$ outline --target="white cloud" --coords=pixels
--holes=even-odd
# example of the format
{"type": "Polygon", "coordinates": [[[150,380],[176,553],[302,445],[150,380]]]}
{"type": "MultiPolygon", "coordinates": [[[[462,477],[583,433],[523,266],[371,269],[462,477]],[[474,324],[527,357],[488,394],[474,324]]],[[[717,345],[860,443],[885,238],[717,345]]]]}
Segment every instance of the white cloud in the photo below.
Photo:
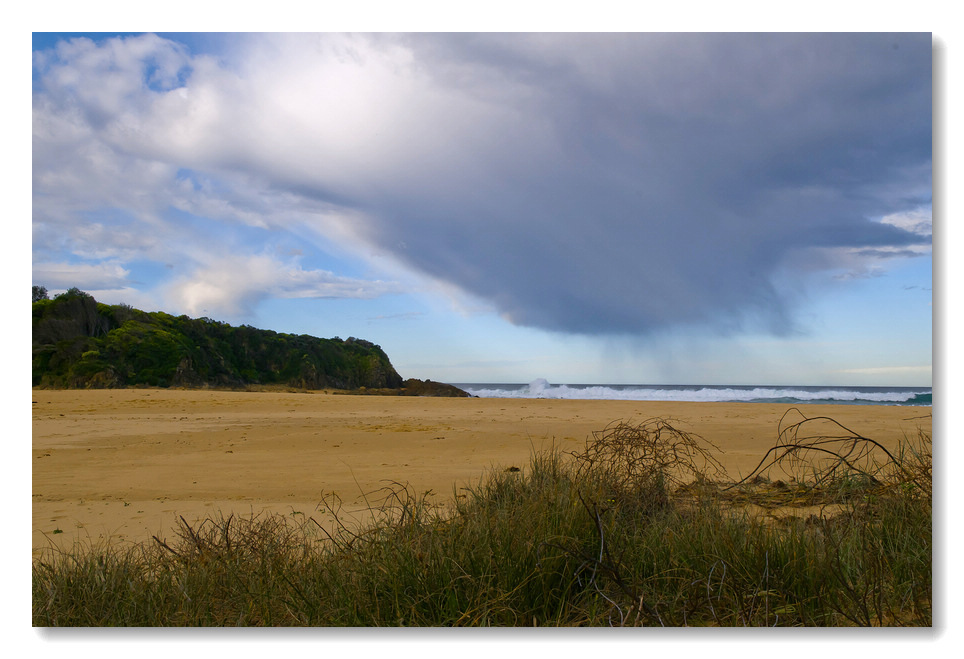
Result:
{"type": "Polygon", "coordinates": [[[164,287],[164,296],[171,308],[195,316],[199,315],[240,317],[252,314],[256,304],[267,297],[316,299],[329,298],[373,299],[385,295],[403,292],[395,282],[375,281],[344,277],[322,270],[303,269],[294,261],[283,262],[267,255],[222,256],[209,260],[186,277],[182,277],[164,287]]]}
{"type": "MultiPolygon", "coordinates": [[[[364,214],[344,202],[344,196],[372,185],[368,169],[390,166],[397,173],[409,168],[407,148],[422,138],[409,131],[392,130],[402,119],[398,103],[405,106],[425,96],[412,75],[399,68],[406,56],[398,48],[387,54],[369,44],[370,38],[331,34],[321,54],[315,35],[252,38],[241,67],[244,77],[208,57],[190,57],[182,47],[150,35],[95,43],[85,39],[61,43],[55,51],[36,55],[41,82],[34,96],[34,251],[40,259],[64,249],[77,258],[146,259],[164,263],[209,260],[211,247],[204,227],[220,221],[227,237],[232,223],[273,231],[290,231],[302,238],[332,240],[357,256],[372,253],[360,235],[364,214]],[[171,220],[171,208],[201,218],[194,224],[171,220]],[[158,67],[145,79],[148,63],[158,67]],[[391,145],[401,135],[407,145],[391,145]]],[[[420,135],[430,133],[442,140],[441,127],[410,112],[409,122],[422,120],[420,135]]],[[[235,240],[232,247],[241,257],[261,251],[263,243],[247,247],[235,240]]],[[[348,283],[335,293],[357,295],[348,283]]],[[[208,299],[202,287],[191,298],[208,299]]]]}
{"type": "Polygon", "coordinates": [[[881,219],[881,223],[891,225],[896,227],[919,235],[928,237],[932,236],[932,213],[930,208],[921,208],[911,211],[887,215],[881,219]]]}
{"type": "Polygon", "coordinates": [[[841,369],[832,372],[838,373],[860,375],[887,376],[893,376],[896,378],[910,376],[926,376],[930,377],[932,374],[932,365],[921,365],[919,366],[890,366],[859,368],[841,369]]]}
{"type": "Polygon", "coordinates": [[[857,386],[908,386],[926,388],[931,388],[933,379],[933,370],[930,365],[910,366],[894,366],[867,368],[839,369],[828,368],[833,365],[830,359],[825,359],[819,366],[824,367],[815,369],[810,381],[817,385],[838,383],[842,385],[857,386]]]}
{"type": "Polygon", "coordinates": [[[42,285],[51,290],[75,287],[85,290],[108,288],[115,288],[128,283],[129,271],[116,263],[106,262],[91,264],[41,262],[33,264],[33,280],[36,285],[42,285]]]}

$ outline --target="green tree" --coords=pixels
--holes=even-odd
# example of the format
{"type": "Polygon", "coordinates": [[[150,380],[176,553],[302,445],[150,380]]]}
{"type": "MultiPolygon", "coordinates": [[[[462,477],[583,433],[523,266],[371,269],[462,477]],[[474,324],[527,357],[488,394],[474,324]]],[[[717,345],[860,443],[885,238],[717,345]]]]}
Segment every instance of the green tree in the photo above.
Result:
{"type": "Polygon", "coordinates": [[[247,326],[236,327],[207,318],[196,319],[159,312],[145,312],[126,305],[108,305],[97,302],[92,296],[74,287],[50,300],[43,300],[33,305],[33,386],[80,387],[128,386],[141,384],[153,386],[235,386],[282,383],[308,388],[402,387],[402,380],[379,345],[353,337],[346,341],[280,333],[247,326]]]}

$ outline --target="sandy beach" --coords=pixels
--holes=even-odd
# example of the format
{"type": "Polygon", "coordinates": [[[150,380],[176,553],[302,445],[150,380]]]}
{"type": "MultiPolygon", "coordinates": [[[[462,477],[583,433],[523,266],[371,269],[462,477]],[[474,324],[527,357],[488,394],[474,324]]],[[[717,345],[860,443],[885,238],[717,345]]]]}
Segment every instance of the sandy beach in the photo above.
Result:
{"type": "MultiPolygon", "coordinates": [[[[193,523],[219,510],[226,515],[271,512],[322,516],[317,506],[326,495],[336,494],[351,512],[378,498],[377,491],[392,482],[407,484],[417,492],[431,491],[440,503],[452,499],[463,486],[476,483],[488,468],[526,467],[531,453],[554,446],[566,451],[580,449],[591,434],[618,420],[638,423],[652,416],[675,419],[681,429],[700,435],[722,449],[717,456],[732,478],[747,474],[776,442],[780,420],[788,405],[755,404],[358,396],[323,393],[230,392],[198,390],[131,389],[127,390],[33,390],[32,508],[34,556],[52,544],[138,542],[172,534],[178,515],[193,523]]],[[[829,416],[854,431],[892,448],[903,438],[931,431],[930,407],[809,405],[799,407],[808,417],[829,416]]]]}

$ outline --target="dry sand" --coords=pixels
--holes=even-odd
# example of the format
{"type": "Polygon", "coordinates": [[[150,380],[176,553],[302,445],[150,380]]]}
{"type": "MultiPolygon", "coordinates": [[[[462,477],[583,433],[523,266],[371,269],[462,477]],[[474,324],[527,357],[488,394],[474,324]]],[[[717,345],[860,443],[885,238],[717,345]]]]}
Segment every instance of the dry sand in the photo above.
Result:
{"type": "MultiPolygon", "coordinates": [[[[562,400],[425,398],[293,393],[137,389],[133,390],[33,391],[33,555],[54,544],[142,541],[171,535],[179,514],[192,523],[215,512],[249,514],[265,511],[322,516],[316,508],[324,496],[335,492],[351,511],[365,506],[363,494],[375,492],[391,481],[410,485],[416,492],[432,491],[439,501],[450,500],[461,487],[476,483],[488,468],[526,467],[531,453],[554,445],[564,450],[580,449],[591,433],[617,420],[640,422],[654,416],[676,419],[680,428],[710,440],[724,451],[718,457],[733,478],[748,474],[777,439],[778,425],[788,405],[562,400]]],[[[800,408],[808,416],[829,416],[853,430],[893,447],[902,439],[931,431],[930,407],[806,405],[800,408]]]]}

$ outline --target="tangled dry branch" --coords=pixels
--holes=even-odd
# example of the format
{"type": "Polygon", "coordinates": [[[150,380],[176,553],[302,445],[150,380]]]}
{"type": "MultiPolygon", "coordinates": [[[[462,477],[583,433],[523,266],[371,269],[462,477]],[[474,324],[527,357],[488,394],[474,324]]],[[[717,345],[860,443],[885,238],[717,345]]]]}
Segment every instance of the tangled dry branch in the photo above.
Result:
{"type": "Polygon", "coordinates": [[[651,418],[637,424],[621,421],[612,423],[603,430],[594,432],[582,452],[571,453],[577,464],[577,473],[581,476],[595,476],[612,489],[610,496],[634,502],[634,506],[655,509],[665,506],[672,491],[695,482],[703,482],[725,478],[725,469],[710,451],[722,453],[718,447],[698,435],[684,431],[675,425],[675,421],[662,418],[651,418]]]}
{"type": "Polygon", "coordinates": [[[790,470],[798,482],[813,488],[832,481],[860,479],[863,483],[874,485],[887,481],[920,480],[911,463],[900,454],[895,455],[879,442],[855,432],[832,418],[823,416],[808,417],[797,408],[790,408],[781,418],[777,443],[770,448],[755,468],[744,478],[731,485],[728,489],[759,478],[774,466],[779,465],[790,470]],[[798,420],[787,422],[794,415],[799,416],[798,420]]]}

